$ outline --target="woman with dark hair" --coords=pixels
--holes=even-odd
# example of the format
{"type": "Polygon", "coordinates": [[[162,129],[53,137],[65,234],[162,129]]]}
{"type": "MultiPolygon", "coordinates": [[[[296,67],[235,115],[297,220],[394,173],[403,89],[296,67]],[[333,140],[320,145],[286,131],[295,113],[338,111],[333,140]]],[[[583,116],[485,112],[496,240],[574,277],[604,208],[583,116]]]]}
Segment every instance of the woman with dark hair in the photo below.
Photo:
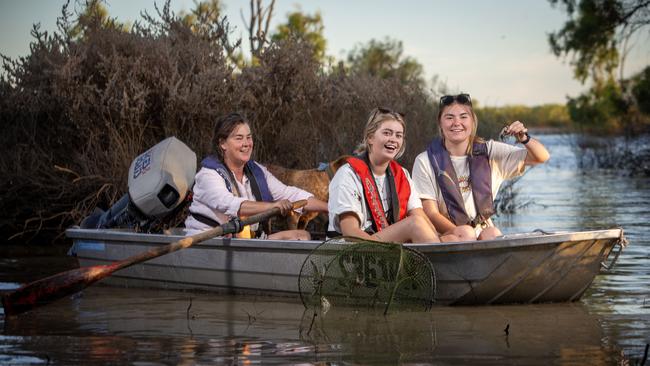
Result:
{"type": "Polygon", "coordinates": [[[333,237],[341,235],[391,242],[435,243],[439,241],[436,231],[423,212],[419,196],[413,187],[408,172],[395,161],[403,154],[405,147],[404,135],[405,131],[404,117],[400,114],[385,108],[376,108],[371,112],[365,128],[363,141],[357,150],[357,156],[349,159],[347,164],[338,169],[329,186],[329,221],[328,236],[333,237]]]}
{"type": "MultiPolygon", "coordinates": [[[[327,212],[327,204],[317,199],[310,193],[295,187],[285,185],[276,178],[263,166],[251,159],[254,144],[249,124],[246,118],[240,113],[233,113],[220,117],[216,122],[214,132],[215,155],[208,156],[201,163],[201,168],[196,175],[193,191],[193,200],[189,209],[190,214],[184,223],[188,231],[205,230],[226,222],[233,218],[253,215],[276,207],[280,208],[282,216],[288,214],[292,208],[292,202],[305,199],[309,202],[303,209],[307,211],[327,212]]],[[[302,230],[288,230],[268,235],[262,232],[257,224],[252,226],[250,232],[246,229],[237,237],[256,237],[285,240],[310,240],[309,232],[302,230]]]]}
{"type": "Polygon", "coordinates": [[[503,181],[523,174],[526,166],[535,165],[547,161],[550,155],[542,143],[528,135],[528,130],[521,121],[516,121],[503,129],[505,134],[514,136],[523,147],[517,147],[491,140],[486,141],[476,135],[478,120],[473,110],[470,96],[466,93],[456,95],[446,95],[440,98],[438,115],[439,137],[433,140],[427,149],[416,157],[413,169],[413,178],[415,186],[420,193],[424,210],[438,231],[445,235],[452,234],[463,240],[481,240],[492,239],[503,234],[493,224],[490,217],[494,212],[493,201],[503,181]]]}

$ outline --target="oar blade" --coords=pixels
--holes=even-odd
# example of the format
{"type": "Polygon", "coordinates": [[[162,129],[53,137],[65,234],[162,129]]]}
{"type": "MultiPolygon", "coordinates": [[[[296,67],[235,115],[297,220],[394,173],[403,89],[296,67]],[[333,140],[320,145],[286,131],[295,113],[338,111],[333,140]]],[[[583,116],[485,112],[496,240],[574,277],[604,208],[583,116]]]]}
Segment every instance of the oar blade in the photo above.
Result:
{"type": "Polygon", "coordinates": [[[30,310],[37,307],[78,292],[97,281],[101,280],[112,273],[117,269],[115,265],[97,265],[99,266],[85,267],[71,270],[54,275],[25,285],[13,291],[2,296],[2,302],[4,309],[5,316],[13,316],[30,310]]]}

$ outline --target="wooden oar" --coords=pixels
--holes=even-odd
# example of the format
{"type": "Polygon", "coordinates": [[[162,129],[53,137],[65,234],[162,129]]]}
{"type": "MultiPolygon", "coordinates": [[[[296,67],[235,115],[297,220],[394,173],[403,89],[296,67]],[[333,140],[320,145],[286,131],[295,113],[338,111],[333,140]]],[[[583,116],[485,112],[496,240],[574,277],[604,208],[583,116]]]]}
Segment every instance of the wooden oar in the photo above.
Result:
{"type": "MultiPolygon", "coordinates": [[[[5,316],[16,315],[79,291],[123,268],[136,264],[182,249],[189,247],[195,244],[217,236],[237,232],[246,225],[254,224],[280,214],[280,208],[274,208],[266,211],[240,220],[240,225],[230,222],[214,228],[182,239],[167,245],[153,248],[147,251],[107,265],[100,265],[80,268],[67,271],[24,285],[16,290],[2,296],[2,300],[5,316]]],[[[307,204],[307,200],[301,200],[293,203],[293,209],[301,208],[307,204]]]]}

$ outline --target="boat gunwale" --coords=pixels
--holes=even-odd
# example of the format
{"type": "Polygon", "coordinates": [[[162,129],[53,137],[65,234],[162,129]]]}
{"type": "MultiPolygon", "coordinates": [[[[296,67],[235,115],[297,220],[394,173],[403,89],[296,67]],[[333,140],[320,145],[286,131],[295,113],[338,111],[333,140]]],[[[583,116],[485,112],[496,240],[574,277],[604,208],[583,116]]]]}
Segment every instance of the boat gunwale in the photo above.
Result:
{"type": "MultiPolygon", "coordinates": [[[[603,239],[619,239],[622,235],[622,228],[574,232],[535,233],[513,234],[492,240],[480,241],[453,242],[429,244],[406,244],[404,245],[424,253],[453,252],[468,251],[477,251],[515,248],[575,241],[603,239]]],[[[135,242],[139,244],[161,244],[170,243],[183,238],[183,235],[176,235],[137,233],[130,230],[110,229],[92,229],[70,228],[66,230],[66,237],[75,240],[87,240],[110,241],[135,242]]],[[[192,247],[211,248],[220,247],[245,250],[258,249],[266,251],[273,250],[311,251],[323,242],[314,240],[304,241],[278,240],[245,239],[213,238],[194,245],[192,247]]]]}

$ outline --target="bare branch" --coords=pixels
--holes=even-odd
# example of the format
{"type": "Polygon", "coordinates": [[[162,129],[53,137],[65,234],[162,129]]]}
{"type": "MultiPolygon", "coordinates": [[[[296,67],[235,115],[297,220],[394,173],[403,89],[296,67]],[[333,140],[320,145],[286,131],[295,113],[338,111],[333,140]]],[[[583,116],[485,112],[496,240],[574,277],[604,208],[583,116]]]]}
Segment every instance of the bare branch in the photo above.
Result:
{"type": "MultiPolygon", "coordinates": [[[[249,35],[250,52],[252,57],[259,57],[267,43],[269,43],[267,37],[271,19],[272,17],[275,0],[272,0],[269,6],[265,8],[263,5],[263,0],[250,0],[250,10],[251,12],[247,28],[249,35]]],[[[242,11],[242,19],[244,18],[242,11]]]]}

